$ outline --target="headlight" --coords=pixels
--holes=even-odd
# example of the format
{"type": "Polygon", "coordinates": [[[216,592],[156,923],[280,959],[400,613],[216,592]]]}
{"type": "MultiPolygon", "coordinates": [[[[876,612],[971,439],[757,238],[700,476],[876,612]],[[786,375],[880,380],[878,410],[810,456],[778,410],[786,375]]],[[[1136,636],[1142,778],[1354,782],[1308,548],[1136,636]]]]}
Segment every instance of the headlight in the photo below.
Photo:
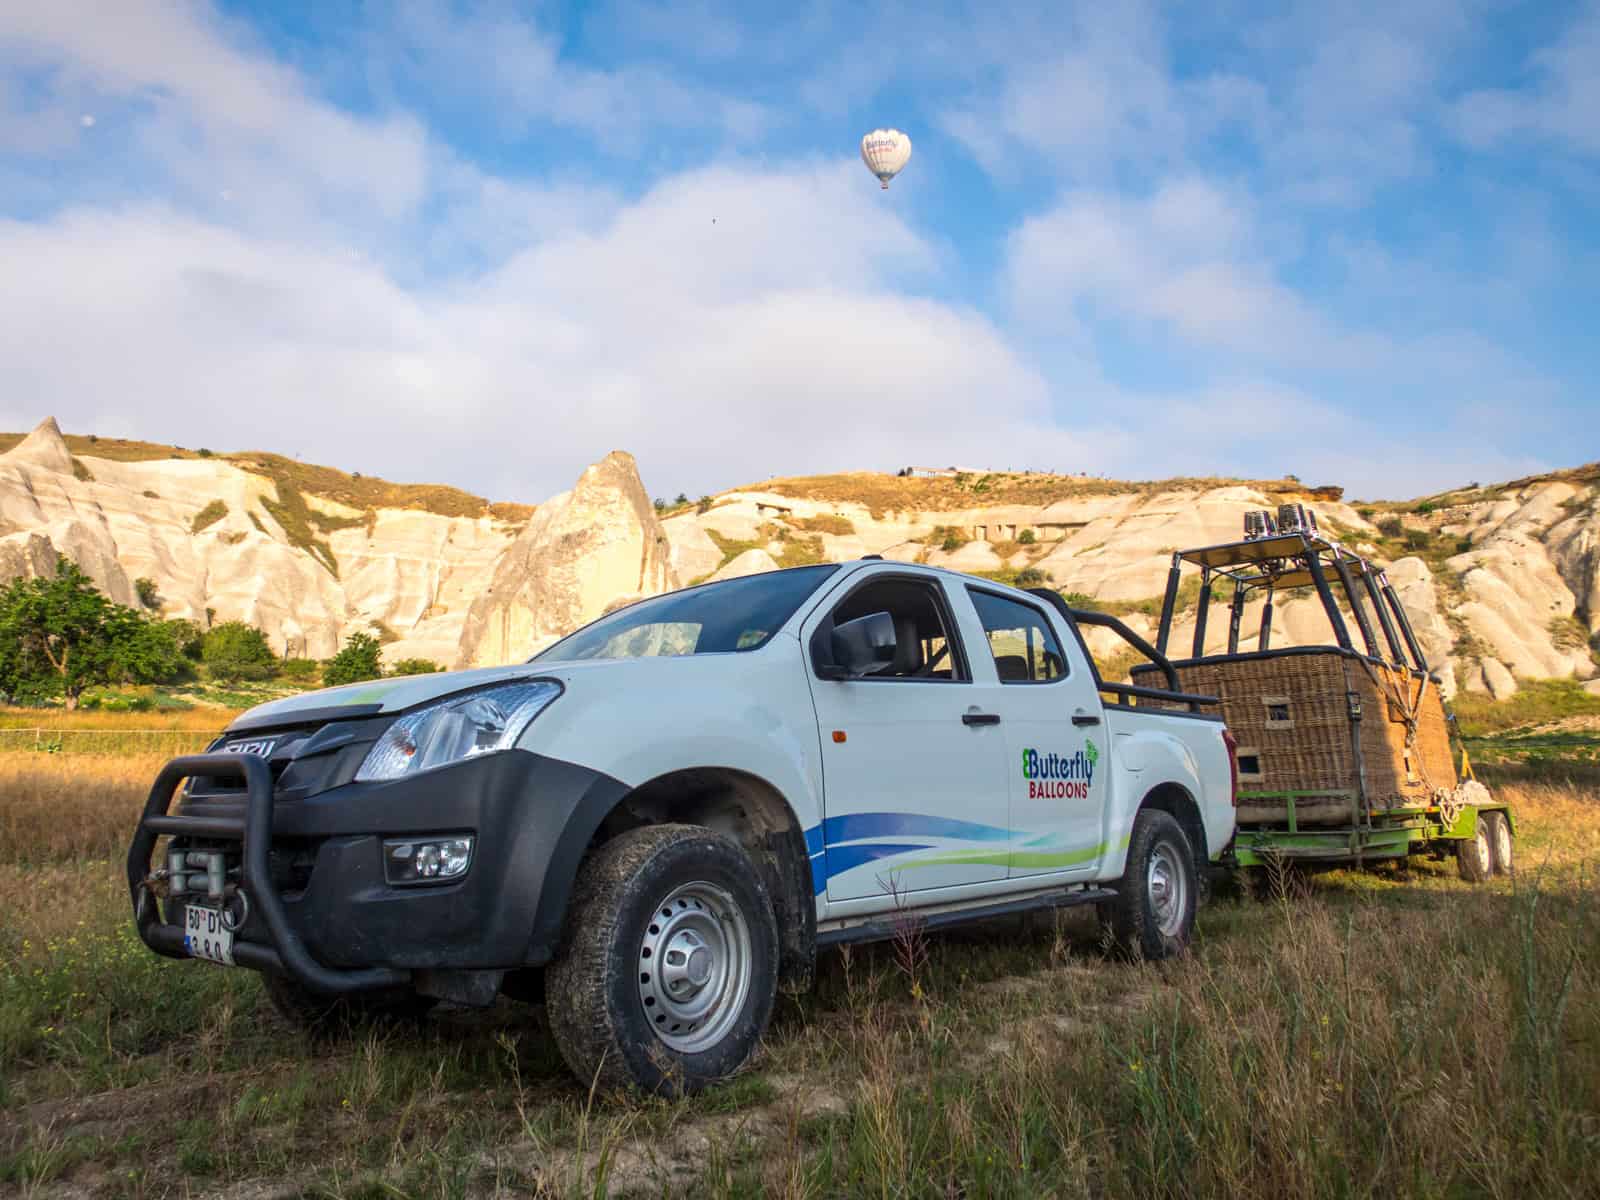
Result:
{"type": "Polygon", "coordinates": [[[502,686],[448,699],[399,718],[372,748],[355,777],[359,781],[390,780],[475,756],[511,748],[534,717],[561,694],[562,686],[552,681],[540,680],[502,686]]]}

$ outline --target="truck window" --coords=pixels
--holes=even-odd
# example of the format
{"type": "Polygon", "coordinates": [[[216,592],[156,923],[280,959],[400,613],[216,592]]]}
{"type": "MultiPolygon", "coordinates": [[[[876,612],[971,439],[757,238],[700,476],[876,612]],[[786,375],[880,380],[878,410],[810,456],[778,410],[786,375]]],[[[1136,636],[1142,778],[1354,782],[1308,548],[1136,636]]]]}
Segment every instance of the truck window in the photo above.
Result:
{"type": "Polygon", "coordinates": [[[1049,682],[1067,675],[1066,660],[1059,643],[1044,614],[1030,605],[990,592],[969,588],[969,593],[984,629],[1001,683],[1028,683],[1049,682]]]}
{"type": "Polygon", "coordinates": [[[838,568],[837,564],[823,564],[721,581],[666,594],[634,604],[603,617],[558,642],[535,657],[539,661],[566,661],[741,652],[760,648],[789,619],[798,608],[838,568]]]}
{"type": "Polygon", "coordinates": [[[937,586],[931,581],[898,577],[876,578],[853,592],[834,609],[830,620],[835,624],[879,612],[888,612],[895,621],[897,650],[894,662],[887,668],[866,678],[870,679],[913,679],[929,681],[965,681],[968,677],[957,646],[952,641],[945,607],[937,586]]]}

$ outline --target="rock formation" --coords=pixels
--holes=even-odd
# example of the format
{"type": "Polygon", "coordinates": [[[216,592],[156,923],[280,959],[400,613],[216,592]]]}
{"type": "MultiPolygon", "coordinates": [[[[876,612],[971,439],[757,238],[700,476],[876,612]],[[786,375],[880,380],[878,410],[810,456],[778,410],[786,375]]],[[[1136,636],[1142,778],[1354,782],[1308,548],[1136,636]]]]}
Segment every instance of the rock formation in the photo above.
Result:
{"type": "Polygon", "coordinates": [[[573,490],[545,502],[498,563],[488,588],[473,601],[461,635],[458,666],[499,664],[525,657],[618,604],[674,588],[679,582],[670,562],[671,548],[630,455],[616,450],[584,471],[573,490]]]}
{"type": "MultiPolygon", "coordinates": [[[[996,574],[1026,570],[1124,614],[1130,626],[1150,634],[1172,551],[1238,537],[1244,512],[1294,498],[1310,502],[1337,536],[1386,564],[1422,644],[1446,684],[1508,695],[1527,677],[1595,678],[1600,631],[1600,468],[1592,466],[1488,488],[1473,487],[1407,506],[1352,507],[1332,489],[1312,494],[1290,481],[1123,484],[1068,478],[997,476],[964,484],[866,474],[783,481],[727,492],[658,520],[629,455],[616,451],[585,471],[575,487],[527,516],[459,494],[441,512],[422,499],[355,507],[247,456],[210,457],[146,447],[138,454],[97,453],[93,439],[66,440],[50,419],[0,456],[0,580],[50,574],[61,556],[75,560],[112,599],[137,605],[134,579],[154,581],[166,616],[258,623],[280,653],[326,658],[354,630],[376,630],[388,644],[385,655],[473,665],[517,660],[620,603],[682,584],[772,570],[784,562],[853,559],[868,554],[996,574]]],[[[1326,639],[1326,625],[1314,600],[1280,600],[1275,616],[1275,645],[1326,639]]],[[[1226,644],[1226,621],[1208,625],[1207,650],[1226,644]]],[[[1192,641],[1192,615],[1175,625],[1174,646],[1192,641]]],[[[1089,636],[1097,652],[1114,652],[1105,633],[1089,636]]],[[[1246,608],[1244,629],[1257,627],[1259,607],[1246,608]]]]}

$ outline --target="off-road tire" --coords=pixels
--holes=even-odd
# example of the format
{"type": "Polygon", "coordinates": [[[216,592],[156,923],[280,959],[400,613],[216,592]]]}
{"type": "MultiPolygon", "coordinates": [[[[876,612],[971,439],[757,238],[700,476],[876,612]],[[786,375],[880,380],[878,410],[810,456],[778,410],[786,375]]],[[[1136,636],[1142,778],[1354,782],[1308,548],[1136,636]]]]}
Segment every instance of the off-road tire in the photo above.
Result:
{"type": "Polygon", "coordinates": [[[1475,837],[1457,840],[1455,845],[1458,874],[1463,881],[1476,884],[1487,881],[1494,872],[1494,862],[1490,823],[1487,819],[1490,814],[1480,813],[1477,819],[1475,837]]]}
{"type": "Polygon", "coordinates": [[[1130,839],[1124,875],[1117,885],[1117,898],[1098,906],[1098,912],[1114,946],[1124,954],[1147,960],[1163,960],[1186,952],[1192,936],[1200,891],[1193,850],[1179,822],[1163,810],[1145,809],[1136,816],[1130,839]],[[1163,912],[1155,897],[1158,892],[1168,898],[1172,906],[1163,912]]]}
{"type": "Polygon", "coordinates": [[[572,1071],[583,1083],[605,1089],[634,1087],[669,1096],[690,1094],[733,1074],[746,1063],[766,1029],[777,993],[779,940],[770,896],[757,870],[736,843],[702,826],[665,824],[634,829],[603,845],[581,865],[571,899],[561,951],[547,968],[546,1010],[553,1038],[572,1071]],[[742,917],[748,987],[722,1009],[727,1026],[716,1043],[688,1052],[673,1048],[656,1025],[662,1005],[647,1010],[645,990],[660,983],[644,983],[651,961],[640,956],[664,926],[662,905],[683,888],[698,888],[724,896],[739,911],[714,913],[717,929],[736,930],[742,917]]]}
{"type": "Polygon", "coordinates": [[[1480,824],[1487,824],[1494,874],[1508,877],[1514,873],[1514,858],[1513,837],[1510,823],[1504,812],[1496,810],[1480,814],[1480,824]]]}
{"type": "Polygon", "coordinates": [[[267,974],[262,977],[266,992],[275,1010],[289,1023],[299,1029],[318,1036],[335,1036],[384,1024],[400,1025],[420,1021],[438,1002],[435,998],[420,995],[407,987],[377,989],[337,995],[319,993],[289,979],[267,974]]]}

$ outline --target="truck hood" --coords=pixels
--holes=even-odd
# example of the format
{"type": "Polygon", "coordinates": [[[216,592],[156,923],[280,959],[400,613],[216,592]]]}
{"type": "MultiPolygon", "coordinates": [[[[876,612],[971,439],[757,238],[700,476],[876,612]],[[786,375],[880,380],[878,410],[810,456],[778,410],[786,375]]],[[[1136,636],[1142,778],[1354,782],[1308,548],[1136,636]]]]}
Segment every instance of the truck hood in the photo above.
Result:
{"type": "Polygon", "coordinates": [[[731,655],[694,655],[556,662],[536,662],[375,680],[295,695],[263,704],[244,712],[227,727],[227,733],[395,713],[478,687],[529,678],[555,679],[565,686],[581,681],[603,687],[622,686],[615,677],[647,673],[704,670],[708,660],[739,658],[731,655]]]}
{"type": "Polygon", "coordinates": [[[500,667],[483,668],[374,680],[300,694],[259,705],[238,716],[226,729],[230,733],[305,722],[334,720],[396,712],[479,686],[537,676],[558,677],[563,673],[526,663],[500,667]]]}

